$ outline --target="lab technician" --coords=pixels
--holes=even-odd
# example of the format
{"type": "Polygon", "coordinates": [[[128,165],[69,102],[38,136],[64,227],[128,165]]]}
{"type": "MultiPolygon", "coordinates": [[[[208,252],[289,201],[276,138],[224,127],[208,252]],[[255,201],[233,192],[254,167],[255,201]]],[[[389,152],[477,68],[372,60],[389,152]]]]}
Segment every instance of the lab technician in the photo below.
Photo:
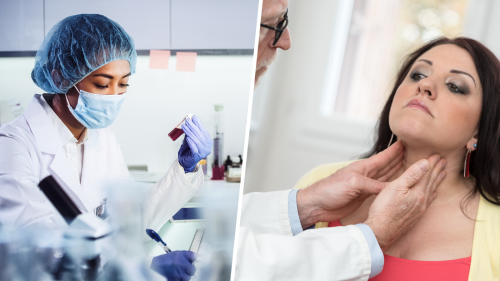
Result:
{"type": "MultiPolygon", "coordinates": [[[[133,40],[120,25],[101,15],[80,14],[66,18],[53,27],[47,35],[36,55],[34,68],[31,75],[34,83],[48,93],[35,95],[24,113],[16,119],[0,128],[0,226],[11,226],[27,228],[56,228],[66,226],[65,221],[39,189],[37,184],[47,176],[52,175],[82,212],[91,212],[103,218],[107,200],[103,186],[109,182],[132,181],[116,138],[108,126],[113,123],[126,97],[129,76],[135,72],[137,56],[133,40]]],[[[166,174],[149,191],[142,205],[143,226],[157,231],[203,186],[204,177],[198,162],[211,152],[212,139],[196,116],[184,123],[185,138],[176,158],[166,174]]],[[[188,280],[195,270],[192,264],[194,253],[186,251],[179,251],[153,258],[152,268],[170,279],[188,280]]],[[[144,117],[142,122],[155,122],[144,117]]]]}
{"type": "MultiPolygon", "coordinates": [[[[379,274],[382,270],[384,261],[383,252],[421,217],[426,208],[435,197],[435,189],[443,180],[437,176],[443,167],[435,162],[436,157],[422,160],[410,167],[402,176],[390,183],[385,183],[401,165],[404,153],[404,145],[400,140],[386,150],[368,159],[355,162],[324,179],[303,190],[287,190],[274,192],[246,194],[243,198],[238,244],[236,271],[236,280],[366,280],[379,274]],[[379,194],[370,209],[369,215],[364,224],[303,231],[322,221],[333,221],[337,218],[342,218],[355,211],[367,197],[373,194],[379,194]]],[[[263,0],[262,14],[255,81],[257,85],[261,76],[276,57],[278,47],[287,51],[291,46],[290,34],[288,29],[287,0],[263,0]]]]}

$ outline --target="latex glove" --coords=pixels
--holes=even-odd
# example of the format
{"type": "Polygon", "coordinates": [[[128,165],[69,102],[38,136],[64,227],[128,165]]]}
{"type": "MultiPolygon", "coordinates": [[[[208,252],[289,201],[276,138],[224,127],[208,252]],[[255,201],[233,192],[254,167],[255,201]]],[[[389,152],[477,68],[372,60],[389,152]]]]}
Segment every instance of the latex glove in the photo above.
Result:
{"type": "Polygon", "coordinates": [[[210,135],[205,128],[197,116],[193,116],[191,121],[188,117],[182,127],[185,134],[184,140],[178,153],[179,164],[183,167],[186,173],[191,172],[195,169],[197,163],[208,155],[209,155],[212,149],[213,143],[212,139],[210,135]]]}
{"type": "Polygon", "coordinates": [[[168,281],[189,281],[196,271],[196,267],[192,264],[196,259],[196,253],[189,251],[173,251],[173,252],[155,257],[153,259],[150,268],[163,276],[167,278],[168,281]]]}

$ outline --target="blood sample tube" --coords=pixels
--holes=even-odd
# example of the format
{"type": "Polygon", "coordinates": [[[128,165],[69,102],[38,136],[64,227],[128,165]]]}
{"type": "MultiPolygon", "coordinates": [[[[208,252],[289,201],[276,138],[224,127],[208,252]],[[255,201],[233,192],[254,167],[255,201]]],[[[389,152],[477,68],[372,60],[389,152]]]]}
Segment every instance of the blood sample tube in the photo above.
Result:
{"type": "Polygon", "coordinates": [[[186,118],[188,118],[191,120],[193,116],[192,114],[188,114],[168,135],[173,141],[177,140],[180,136],[184,134],[184,132],[181,127],[184,122],[185,122],[186,118]]]}

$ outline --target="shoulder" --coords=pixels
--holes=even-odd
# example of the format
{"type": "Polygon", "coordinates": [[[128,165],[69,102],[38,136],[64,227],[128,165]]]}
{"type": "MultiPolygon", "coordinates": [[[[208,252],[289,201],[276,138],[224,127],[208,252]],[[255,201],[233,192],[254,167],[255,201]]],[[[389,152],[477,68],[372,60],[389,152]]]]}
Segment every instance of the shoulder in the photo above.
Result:
{"type": "Polygon", "coordinates": [[[11,139],[15,140],[20,143],[25,143],[34,141],[34,136],[30,129],[26,119],[23,114],[11,122],[10,122],[1,126],[0,129],[0,138],[7,139],[11,139]]]}
{"type": "Polygon", "coordinates": [[[498,254],[500,251],[500,206],[487,201],[484,197],[481,196],[479,206],[478,213],[476,219],[474,234],[472,252],[472,260],[470,270],[470,276],[472,276],[474,280],[493,280],[492,276],[496,273],[500,272],[500,257],[498,254]]]}
{"type": "Polygon", "coordinates": [[[307,187],[314,183],[327,177],[339,170],[358,160],[352,161],[340,162],[325,164],[321,165],[314,168],[303,176],[297,183],[294,187],[294,189],[302,189],[307,187]]]}
{"type": "Polygon", "coordinates": [[[494,228],[496,228],[500,235],[500,205],[497,205],[492,203],[487,200],[482,196],[480,196],[480,200],[478,213],[477,218],[478,221],[484,220],[488,222],[489,225],[494,224],[494,228]]]}

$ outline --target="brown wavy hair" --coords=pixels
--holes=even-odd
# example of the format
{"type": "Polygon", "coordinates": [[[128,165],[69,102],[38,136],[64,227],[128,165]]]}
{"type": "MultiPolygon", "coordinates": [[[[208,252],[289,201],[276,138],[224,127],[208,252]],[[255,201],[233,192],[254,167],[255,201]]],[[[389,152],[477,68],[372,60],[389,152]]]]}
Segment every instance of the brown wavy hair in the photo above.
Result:
{"type": "Polygon", "coordinates": [[[363,157],[369,157],[387,148],[392,134],[389,124],[389,114],[392,103],[397,90],[407,75],[415,61],[424,53],[439,45],[450,44],[457,46],[465,50],[471,55],[481,82],[483,97],[479,126],[477,149],[471,154],[470,163],[470,173],[475,179],[475,186],[472,195],[478,192],[488,201],[500,206],[500,152],[499,148],[500,132],[500,61],[488,48],[478,41],[465,37],[459,37],[451,39],[446,37],[441,37],[429,42],[405,58],[398,72],[396,81],[389,97],[382,111],[377,124],[375,144],[363,157]]]}

